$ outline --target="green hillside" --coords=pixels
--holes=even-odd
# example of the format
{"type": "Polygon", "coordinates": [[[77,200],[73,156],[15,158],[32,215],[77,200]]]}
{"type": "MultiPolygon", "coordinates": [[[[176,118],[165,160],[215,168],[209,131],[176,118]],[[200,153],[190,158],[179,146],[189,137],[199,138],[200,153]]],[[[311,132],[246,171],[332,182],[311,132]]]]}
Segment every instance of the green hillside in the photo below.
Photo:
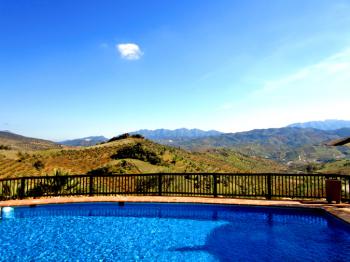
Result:
{"type": "Polygon", "coordinates": [[[350,160],[335,160],[337,161],[328,162],[330,163],[319,164],[315,166],[313,171],[327,174],[337,174],[350,175],[350,160]]]}
{"type": "Polygon", "coordinates": [[[130,173],[184,172],[282,172],[287,169],[283,166],[272,161],[258,158],[251,158],[230,150],[221,150],[198,153],[191,153],[187,151],[171,147],[158,144],[145,139],[135,138],[124,139],[90,147],[57,149],[41,151],[23,152],[19,152],[15,155],[8,156],[0,151],[0,178],[23,176],[33,176],[50,174],[56,170],[61,170],[70,174],[101,173],[109,174],[130,173]]]}
{"type": "Polygon", "coordinates": [[[44,150],[51,149],[55,149],[62,148],[62,146],[51,141],[40,139],[27,137],[5,131],[0,131],[0,152],[3,150],[27,151],[44,150]]]}
{"type": "Polygon", "coordinates": [[[349,147],[345,146],[336,147],[328,146],[328,142],[350,135],[350,129],[328,130],[327,131],[314,129],[298,128],[287,127],[289,128],[281,128],[254,130],[246,132],[235,133],[229,134],[225,134],[218,136],[175,142],[174,144],[183,148],[194,151],[204,151],[209,149],[222,148],[228,148],[249,156],[255,156],[278,161],[282,163],[297,162],[303,163],[312,162],[326,162],[338,159],[350,159],[350,152],[349,147]]]}

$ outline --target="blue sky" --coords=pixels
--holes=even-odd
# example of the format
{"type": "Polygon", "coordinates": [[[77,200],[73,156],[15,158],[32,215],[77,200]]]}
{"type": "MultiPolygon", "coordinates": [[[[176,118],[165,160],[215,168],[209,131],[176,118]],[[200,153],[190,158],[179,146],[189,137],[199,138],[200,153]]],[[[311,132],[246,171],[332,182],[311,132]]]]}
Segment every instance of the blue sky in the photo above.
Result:
{"type": "Polygon", "coordinates": [[[256,0],[239,1],[229,0],[186,0],[68,1],[64,0],[30,1],[2,0],[0,4],[0,130],[9,130],[25,135],[56,140],[102,134],[109,137],[124,132],[145,128],[190,128],[213,129],[229,132],[241,131],[256,128],[279,127],[294,122],[328,119],[350,119],[350,1],[336,0],[286,0],[282,1],[256,0]]]}

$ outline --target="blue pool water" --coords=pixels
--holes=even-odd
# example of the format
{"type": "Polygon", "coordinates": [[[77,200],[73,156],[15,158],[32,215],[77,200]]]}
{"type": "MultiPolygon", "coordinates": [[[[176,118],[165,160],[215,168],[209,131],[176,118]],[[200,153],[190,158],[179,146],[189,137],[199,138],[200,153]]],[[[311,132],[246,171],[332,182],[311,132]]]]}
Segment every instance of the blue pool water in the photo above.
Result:
{"type": "Polygon", "coordinates": [[[294,209],[244,207],[216,205],[172,204],[155,204],[127,203],[123,206],[116,203],[100,203],[96,204],[71,204],[30,207],[7,208],[3,210],[0,222],[0,261],[198,261],[350,261],[350,227],[337,219],[320,211],[313,211],[294,209]]]}

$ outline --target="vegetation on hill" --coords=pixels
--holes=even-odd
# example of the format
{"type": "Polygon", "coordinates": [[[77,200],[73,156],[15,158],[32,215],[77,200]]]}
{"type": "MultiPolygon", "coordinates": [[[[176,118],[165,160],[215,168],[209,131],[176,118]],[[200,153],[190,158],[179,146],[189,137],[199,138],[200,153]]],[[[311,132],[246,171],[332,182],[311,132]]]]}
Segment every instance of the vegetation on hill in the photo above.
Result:
{"type": "Polygon", "coordinates": [[[27,137],[15,134],[10,132],[4,131],[0,131],[0,143],[2,146],[6,146],[11,148],[12,150],[23,151],[43,150],[52,149],[58,149],[62,147],[62,146],[51,141],[46,140],[27,137]]]}
{"type": "Polygon", "coordinates": [[[141,173],[141,171],[136,164],[129,160],[126,160],[122,159],[124,160],[112,161],[104,166],[92,170],[88,172],[88,174],[97,175],[106,175],[111,174],[109,175],[124,174],[136,174],[141,173]]]}
{"type": "Polygon", "coordinates": [[[224,134],[219,136],[181,141],[174,144],[193,151],[204,151],[209,149],[222,148],[229,148],[246,155],[251,156],[256,156],[274,160],[282,163],[297,162],[305,163],[310,162],[325,162],[337,159],[345,159],[350,158],[350,152],[349,147],[332,147],[325,145],[330,141],[338,139],[345,136],[350,136],[350,129],[344,129],[328,131],[313,129],[293,128],[282,128],[255,130],[244,132],[229,134],[224,134]]]}
{"type": "Polygon", "coordinates": [[[119,150],[115,154],[110,157],[113,159],[128,159],[126,158],[137,159],[155,165],[161,165],[163,161],[161,157],[159,156],[154,152],[145,147],[140,143],[136,143],[136,144],[128,146],[126,146],[119,150]]]}
{"type": "Polygon", "coordinates": [[[11,147],[10,146],[2,145],[0,143],[0,150],[11,150],[11,147]]]}
{"type": "Polygon", "coordinates": [[[107,143],[120,140],[128,138],[135,138],[144,139],[144,137],[142,135],[138,134],[132,134],[126,133],[115,137],[113,137],[107,141],[107,143]]]}
{"type": "MultiPolygon", "coordinates": [[[[23,139],[29,144],[28,139],[12,134],[12,139],[19,138],[20,142],[16,141],[6,145],[0,149],[0,178],[24,176],[35,176],[51,174],[58,170],[71,174],[108,174],[176,172],[181,173],[199,173],[220,172],[224,173],[247,172],[251,173],[258,172],[284,172],[333,173],[350,174],[349,165],[346,159],[350,157],[350,149],[349,145],[338,147],[328,146],[318,143],[329,136],[311,129],[287,128],[287,130],[258,130],[235,134],[222,135],[218,137],[211,137],[198,140],[190,140],[189,148],[195,147],[196,151],[188,151],[170,146],[158,144],[146,139],[140,135],[123,134],[98,145],[86,147],[69,147],[63,148],[53,144],[54,149],[47,150],[52,142],[34,139],[29,141],[39,141],[48,147],[42,146],[45,150],[14,150],[14,148],[34,148],[18,146],[23,139]],[[269,159],[281,161],[281,165],[269,159]],[[319,145],[308,144],[311,140],[319,145]],[[301,144],[297,139],[302,140],[306,145],[301,144]],[[237,141],[251,142],[241,144],[237,141]]],[[[343,135],[347,130],[341,130],[343,135]]],[[[335,136],[333,130],[331,136],[335,136]]]]}
{"type": "Polygon", "coordinates": [[[350,175],[350,160],[344,159],[342,160],[337,160],[326,163],[323,163],[314,165],[313,170],[313,172],[329,174],[335,174],[350,175]]]}
{"type": "Polygon", "coordinates": [[[8,157],[0,153],[0,178],[24,176],[34,176],[52,174],[56,169],[71,174],[101,173],[105,174],[138,173],[179,172],[221,172],[225,173],[232,172],[281,172],[286,171],[285,167],[272,161],[258,158],[251,158],[240,154],[230,150],[216,151],[212,151],[200,153],[191,153],[187,151],[155,143],[145,139],[130,137],[103,144],[89,147],[58,149],[32,152],[18,153],[16,156],[8,157]]]}

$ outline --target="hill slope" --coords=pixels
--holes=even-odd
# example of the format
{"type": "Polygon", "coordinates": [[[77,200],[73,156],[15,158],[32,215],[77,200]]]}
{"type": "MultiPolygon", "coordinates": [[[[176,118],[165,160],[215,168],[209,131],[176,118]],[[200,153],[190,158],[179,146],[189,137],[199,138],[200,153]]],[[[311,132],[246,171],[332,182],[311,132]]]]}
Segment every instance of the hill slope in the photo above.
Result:
{"type": "Polygon", "coordinates": [[[27,137],[16,134],[6,131],[0,131],[0,145],[4,145],[5,146],[9,148],[7,149],[26,151],[39,150],[56,149],[61,148],[61,146],[51,141],[40,139],[27,137]]]}
{"type": "Polygon", "coordinates": [[[179,142],[176,145],[195,151],[201,151],[213,148],[230,148],[247,155],[252,156],[257,156],[271,159],[282,162],[297,161],[318,161],[322,162],[344,158],[350,158],[350,151],[348,147],[332,147],[326,146],[326,143],[346,136],[350,136],[350,129],[343,129],[327,131],[314,129],[298,128],[286,127],[288,128],[281,128],[254,130],[246,132],[223,134],[219,136],[195,139],[179,142]]]}
{"type": "Polygon", "coordinates": [[[340,160],[329,162],[330,163],[319,164],[314,167],[314,171],[322,173],[336,174],[349,175],[350,175],[350,160],[346,159],[342,159],[344,160],[340,160]]]}
{"type": "Polygon", "coordinates": [[[52,173],[56,168],[72,174],[84,174],[90,172],[111,174],[128,173],[180,172],[281,172],[285,171],[285,167],[268,160],[256,158],[251,158],[229,150],[220,150],[201,153],[192,153],[182,150],[158,144],[144,139],[129,138],[100,145],[82,148],[69,148],[57,150],[43,151],[36,152],[29,154],[19,154],[17,159],[11,159],[0,155],[0,178],[22,176],[32,176],[48,174],[52,173]]]}

